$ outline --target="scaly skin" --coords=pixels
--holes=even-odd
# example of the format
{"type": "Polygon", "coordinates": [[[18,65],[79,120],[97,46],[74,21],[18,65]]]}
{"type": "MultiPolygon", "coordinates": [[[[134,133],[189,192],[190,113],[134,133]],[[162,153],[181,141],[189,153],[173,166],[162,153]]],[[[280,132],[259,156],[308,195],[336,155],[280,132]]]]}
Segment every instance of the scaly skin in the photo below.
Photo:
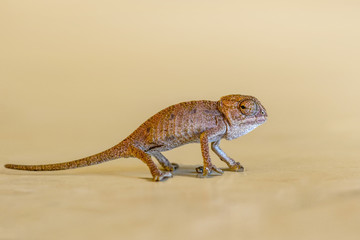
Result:
{"type": "Polygon", "coordinates": [[[258,100],[254,97],[242,95],[230,95],[222,97],[219,101],[193,101],[180,103],[164,109],[150,118],[124,140],[115,146],[103,152],[88,157],[73,161],[61,163],[41,165],[23,165],[9,164],[5,165],[6,168],[31,171],[48,171],[69,169],[87,166],[123,157],[136,157],[143,161],[149,168],[155,182],[168,177],[172,177],[172,172],[179,166],[170,162],[160,153],[189,143],[200,142],[203,159],[203,166],[196,169],[198,173],[202,173],[204,177],[208,175],[213,171],[221,174],[224,172],[212,164],[209,153],[209,143],[211,143],[211,148],[219,157],[223,161],[227,164],[232,171],[244,171],[242,165],[229,157],[219,148],[219,143],[221,139],[231,140],[246,134],[265,122],[267,118],[267,114],[265,109],[258,100]],[[152,160],[151,156],[156,158],[165,171],[161,171],[152,160]]]}

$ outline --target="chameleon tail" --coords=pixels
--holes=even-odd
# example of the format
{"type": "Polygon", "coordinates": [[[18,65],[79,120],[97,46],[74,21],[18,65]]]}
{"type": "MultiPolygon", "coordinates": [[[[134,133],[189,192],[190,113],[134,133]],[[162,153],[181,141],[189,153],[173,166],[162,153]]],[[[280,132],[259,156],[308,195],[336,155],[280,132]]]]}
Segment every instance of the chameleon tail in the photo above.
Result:
{"type": "Polygon", "coordinates": [[[117,145],[109,149],[97,154],[87,157],[78,160],[60,163],[40,165],[28,165],[6,164],[5,166],[6,168],[19,170],[32,171],[48,171],[63,170],[88,166],[93,165],[112,160],[122,157],[129,157],[127,153],[127,146],[123,141],[117,145]]]}

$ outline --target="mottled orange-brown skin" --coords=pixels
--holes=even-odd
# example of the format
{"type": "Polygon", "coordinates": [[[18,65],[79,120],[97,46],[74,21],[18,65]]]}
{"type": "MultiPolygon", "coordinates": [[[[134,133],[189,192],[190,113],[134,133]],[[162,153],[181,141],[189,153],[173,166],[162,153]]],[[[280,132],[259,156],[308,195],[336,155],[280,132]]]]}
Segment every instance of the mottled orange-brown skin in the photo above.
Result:
{"type": "Polygon", "coordinates": [[[154,180],[159,181],[166,177],[172,177],[171,172],[179,166],[176,164],[172,164],[160,153],[189,143],[200,142],[204,165],[196,170],[206,176],[213,171],[220,173],[223,171],[212,164],[209,153],[209,143],[211,143],[211,148],[219,157],[222,161],[226,162],[230,169],[234,171],[243,171],[243,167],[225,154],[219,147],[219,143],[222,138],[230,140],[246,134],[265,122],[267,118],[267,114],[265,109],[258,100],[254,97],[242,95],[229,95],[221,98],[219,101],[205,101],[207,100],[185,102],[174,105],[164,109],[150,118],[124,140],[115,146],[101,153],[81,159],[73,161],[61,163],[41,165],[24,165],[8,164],[4,166],[13,169],[33,171],[46,171],[61,170],[92,165],[122,157],[136,157],[143,161],[149,168],[154,180]],[[152,160],[151,156],[155,157],[166,171],[161,171],[152,160]]]}

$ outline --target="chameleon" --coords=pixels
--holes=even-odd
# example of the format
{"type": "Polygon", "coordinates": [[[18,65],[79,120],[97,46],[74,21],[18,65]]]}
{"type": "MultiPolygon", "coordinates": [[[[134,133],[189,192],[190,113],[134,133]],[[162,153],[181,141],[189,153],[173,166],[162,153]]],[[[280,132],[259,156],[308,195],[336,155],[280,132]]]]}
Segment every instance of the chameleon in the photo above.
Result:
{"type": "Polygon", "coordinates": [[[36,165],[28,165],[6,164],[5,167],[11,169],[34,171],[47,171],[62,170],[88,166],[120,158],[134,157],[139,159],[147,165],[154,181],[159,181],[173,176],[173,172],[180,166],[175,163],[170,163],[168,159],[161,153],[189,143],[200,143],[203,160],[203,166],[196,168],[196,172],[203,176],[207,176],[215,172],[221,175],[224,171],[212,164],[209,152],[209,143],[212,150],[220,159],[226,163],[231,171],[244,171],[244,167],[238,162],[229,157],[220,147],[219,144],[221,139],[231,140],[237,138],[250,132],[267,121],[267,112],[258,99],[254,97],[246,95],[233,94],[221,97],[219,101],[200,100],[179,103],[168,107],[155,114],[142,124],[126,138],[116,145],[100,153],[77,160],[66,162],[52,164],[36,165]],[[161,171],[151,158],[154,157],[162,167],[161,171]]]}

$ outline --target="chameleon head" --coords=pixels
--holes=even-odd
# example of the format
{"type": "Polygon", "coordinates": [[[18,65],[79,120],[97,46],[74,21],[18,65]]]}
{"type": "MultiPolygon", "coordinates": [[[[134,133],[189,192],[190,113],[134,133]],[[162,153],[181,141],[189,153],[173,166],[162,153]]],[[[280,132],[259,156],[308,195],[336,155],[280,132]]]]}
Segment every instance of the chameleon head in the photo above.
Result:
{"type": "Polygon", "coordinates": [[[226,120],[227,127],[227,131],[224,137],[229,140],[239,137],[248,133],[253,130],[260,125],[266,122],[267,118],[267,113],[265,109],[260,102],[255,97],[243,95],[229,95],[221,98],[218,104],[219,110],[223,113],[226,120]]]}

